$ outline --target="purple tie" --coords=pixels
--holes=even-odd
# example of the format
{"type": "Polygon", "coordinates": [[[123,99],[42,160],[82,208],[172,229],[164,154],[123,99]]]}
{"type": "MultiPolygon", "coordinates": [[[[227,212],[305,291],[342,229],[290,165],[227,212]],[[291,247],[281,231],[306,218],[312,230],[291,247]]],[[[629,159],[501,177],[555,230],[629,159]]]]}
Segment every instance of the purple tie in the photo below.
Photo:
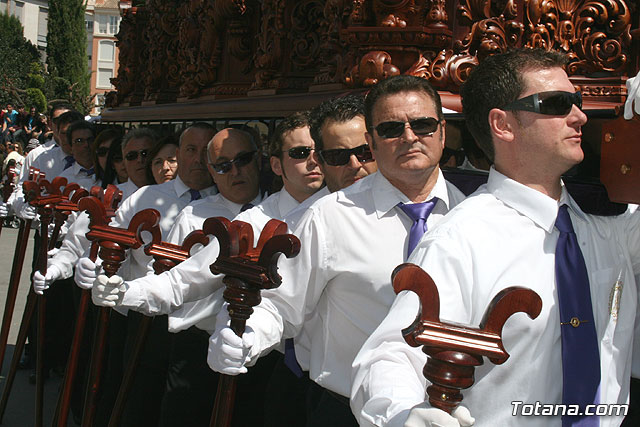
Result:
{"type": "Polygon", "coordinates": [[[424,234],[427,230],[427,219],[439,199],[435,197],[423,203],[407,204],[401,203],[398,205],[414,222],[410,230],[407,257],[410,255],[424,234]]]}
{"type": "Polygon", "coordinates": [[[244,212],[244,211],[252,208],[255,206],[251,203],[245,203],[241,208],[240,212],[244,212]]]}
{"type": "Polygon", "coordinates": [[[199,200],[201,197],[201,195],[199,191],[197,190],[191,189],[189,190],[190,196],[190,201],[192,201],[199,200]]]}
{"type": "Polygon", "coordinates": [[[65,170],[72,166],[75,162],[75,160],[73,156],[71,155],[69,155],[64,158],[65,165],[64,163],[64,170],[65,170]]]}
{"type": "MultiPolygon", "coordinates": [[[[556,248],[555,259],[556,284],[561,326],[563,381],[563,404],[576,405],[583,411],[586,405],[599,403],[600,370],[599,347],[595,328],[587,269],[570,218],[567,205],[562,205],[559,209],[555,225],[560,232],[556,248]]],[[[599,420],[597,416],[580,417],[574,416],[564,416],[562,420],[563,427],[574,426],[599,426],[599,420]]]]}

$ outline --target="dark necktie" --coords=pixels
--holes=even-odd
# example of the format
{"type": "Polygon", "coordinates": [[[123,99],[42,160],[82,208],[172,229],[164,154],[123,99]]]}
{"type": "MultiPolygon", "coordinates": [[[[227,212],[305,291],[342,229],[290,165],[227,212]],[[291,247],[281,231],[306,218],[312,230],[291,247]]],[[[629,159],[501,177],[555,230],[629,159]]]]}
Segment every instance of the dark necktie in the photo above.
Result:
{"type": "Polygon", "coordinates": [[[252,208],[255,206],[251,203],[245,203],[241,208],[240,212],[244,212],[244,211],[252,208]]]}
{"type": "Polygon", "coordinates": [[[71,155],[69,155],[64,158],[65,165],[64,163],[64,170],[65,170],[72,166],[75,162],[75,160],[73,156],[71,155]]]}
{"type": "Polygon", "coordinates": [[[88,176],[90,176],[94,174],[95,172],[93,167],[89,168],[80,168],[80,172],[84,173],[88,176]]]}
{"type": "Polygon", "coordinates": [[[410,230],[407,257],[410,255],[424,234],[427,230],[427,219],[439,199],[435,197],[423,203],[407,204],[401,203],[398,205],[414,222],[410,230]]]}
{"type": "Polygon", "coordinates": [[[190,201],[193,201],[201,199],[202,196],[198,190],[190,189],[189,188],[190,197],[190,201]]]}
{"type": "MultiPolygon", "coordinates": [[[[578,404],[583,412],[586,405],[599,403],[600,368],[599,347],[594,321],[588,276],[584,259],[571,222],[567,205],[562,205],[559,209],[555,225],[560,232],[555,252],[555,271],[561,327],[563,379],[563,404],[578,404]]],[[[599,426],[599,420],[596,416],[584,417],[573,417],[565,416],[562,421],[563,427],[572,426],[599,426]]]]}

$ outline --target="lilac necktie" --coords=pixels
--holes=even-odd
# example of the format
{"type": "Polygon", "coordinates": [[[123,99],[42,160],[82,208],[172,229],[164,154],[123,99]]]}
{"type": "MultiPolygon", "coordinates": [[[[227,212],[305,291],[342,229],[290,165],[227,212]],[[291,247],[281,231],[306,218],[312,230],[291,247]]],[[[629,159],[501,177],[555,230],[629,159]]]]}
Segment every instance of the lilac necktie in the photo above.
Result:
{"type": "Polygon", "coordinates": [[[435,197],[423,203],[407,204],[401,203],[398,205],[414,222],[410,230],[407,257],[409,256],[417,245],[421,238],[427,230],[427,219],[439,199],[435,197]]]}
{"type": "MultiPolygon", "coordinates": [[[[555,225],[560,232],[556,248],[555,259],[556,284],[561,326],[563,381],[563,404],[579,405],[582,412],[587,404],[599,404],[600,369],[599,348],[595,327],[587,268],[570,219],[567,205],[562,205],[559,209],[555,225]]],[[[599,419],[595,416],[584,417],[566,416],[562,420],[563,427],[572,426],[599,426],[599,419]]]]}
{"type": "Polygon", "coordinates": [[[201,195],[199,191],[198,190],[190,189],[189,188],[190,197],[190,201],[192,201],[199,200],[201,197],[201,195]]]}
{"type": "Polygon", "coordinates": [[[75,162],[75,160],[73,156],[71,155],[69,155],[64,158],[65,165],[64,163],[64,170],[65,170],[72,166],[75,162]]]}

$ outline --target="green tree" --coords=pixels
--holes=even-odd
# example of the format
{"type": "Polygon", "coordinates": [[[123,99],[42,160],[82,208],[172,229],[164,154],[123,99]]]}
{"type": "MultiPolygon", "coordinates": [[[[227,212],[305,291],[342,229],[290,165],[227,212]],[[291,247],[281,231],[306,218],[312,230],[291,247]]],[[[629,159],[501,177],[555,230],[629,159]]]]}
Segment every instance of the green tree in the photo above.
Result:
{"type": "Polygon", "coordinates": [[[11,102],[15,104],[26,104],[25,93],[24,91],[27,86],[30,72],[30,64],[39,61],[39,54],[37,48],[23,36],[23,28],[19,20],[15,17],[5,13],[0,14],[0,52],[2,52],[2,60],[0,60],[0,103],[4,103],[11,102]]]}
{"type": "Polygon", "coordinates": [[[88,112],[90,99],[90,74],[88,68],[88,60],[86,51],[87,39],[84,17],[85,13],[85,0],[49,0],[48,28],[47,41],[47,60],[48,70],[51,80],[47,86],[49,99],[68,99],[79,111],[88,112]]]}

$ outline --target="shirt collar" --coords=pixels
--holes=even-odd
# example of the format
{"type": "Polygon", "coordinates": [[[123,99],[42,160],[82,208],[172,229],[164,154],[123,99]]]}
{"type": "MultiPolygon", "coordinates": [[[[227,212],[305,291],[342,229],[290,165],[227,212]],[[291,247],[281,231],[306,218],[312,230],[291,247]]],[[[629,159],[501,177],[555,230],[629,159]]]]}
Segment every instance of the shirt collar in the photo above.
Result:
{"type": "Polygon", "coordinates": [[[281,215],[281,218],[287,215],[291,211],[301,204],[291,196],[285,188],[283,187],[280,192],[278,199],[278,209],[281,215]]]}
{"type": "MultiPolygon", "coordinates": [[[[245,204],[239,204],[231,201],[225,197],[220,193],[215,196],[218,197],[221,204],[236,216],[241,212],[242,208],[245,204]]],[[[253,200],[249,202],[255,207],[262,201],[262,197],[259,192],[258,195],[253,200]]]]}
{"type": "Polygon", "coordinates": [[[558,212],[559,205],[566,204],[574,211],[578,217],[584,220],[585,216],[574,200],[569,195],[563,182],[560,202],[538,191],[509,178],[491,167],[487,184],[487,190],[503,203],[527,217],[537,225],[549,233],[553,231],[558,212]]]}
{"type": "MultiPolygon", "coordinates": [[[[373,201],[377,214],[379,219],[400,203],[413,203],[407,196],[394,186],[379,172],[373,175],[372,189],[373,201]]],[[[446,182],[441,170],[438,167],[438,175],[437,180],[429,195],[424,201],[437,197],[446,207],[447,212],[449,209],[449,197],[446,182]]]]}
{"type": "MultiPolygon", "coordinates": [[[[181,199],[185,194],[189,192],[190,188],[184,183],[178,175],[176,175],[175,179],[172,180],[176,194],[181,199]]],[[[208,196],[216,193],[215,186],[211,186],[206,188],[198,191],[201,193],[202,199],[208,196]]],[[[190,199],[190,194],[189,197],[190,199]]]]}

